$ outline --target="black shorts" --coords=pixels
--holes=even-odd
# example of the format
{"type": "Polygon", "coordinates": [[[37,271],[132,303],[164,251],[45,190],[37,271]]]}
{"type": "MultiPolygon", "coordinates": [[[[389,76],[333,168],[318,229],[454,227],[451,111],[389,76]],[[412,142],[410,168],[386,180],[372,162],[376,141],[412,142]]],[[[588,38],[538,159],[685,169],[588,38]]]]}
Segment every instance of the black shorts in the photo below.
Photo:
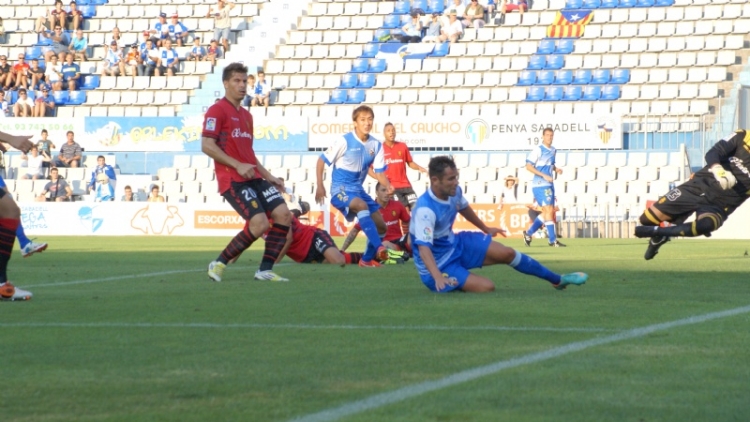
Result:
{"type": "Polygon", "coordinates": [[[721,215],[724,220],[738,207],[744,202],[745,198],[730,190],[726,191],[722,190],[712,176],[706,177],[696,177],[672,189],[658,200],[653,207],[675,220],[681,217],[688,217],[694,212],[701,214],[710,212],[721,215]]]}
{"type": "Polygon", "coordinates": [[[404,206],[411,209],[417,201],[417,196],[415,192],[411,186],[407,188],[400,188],[394,190],[394,199],[398,200],[404,206]]]}
{"type": "Polygon", "coordinates": [[[406,251],[408,250],[407,246],[407,242],[409,234],[404,234],[401,238],[394,240],[389,241],[398,247],[400,251],[406,251]]]}
{"type": "Polygon", "coordinates": [[[254,216],[261,213],[265,213],[268,217],[274,209],[281,205],[286,204],[281,194],[274,186],[264,179],[255,179],[247,181],[231,183],[230,189],[221,194],[226,200],[238,213],[242,218],[249,221],[254,216]]]}
{"type": "Polygon", "coordinates": [[[321,263],[325,261],[325,257],[324,254],[327,249],[336,247],[335,243],[331,237],[330,234],[323,230],[318,229],[315,233],[308,254],[302,262],[305,263],[321,263]]]}

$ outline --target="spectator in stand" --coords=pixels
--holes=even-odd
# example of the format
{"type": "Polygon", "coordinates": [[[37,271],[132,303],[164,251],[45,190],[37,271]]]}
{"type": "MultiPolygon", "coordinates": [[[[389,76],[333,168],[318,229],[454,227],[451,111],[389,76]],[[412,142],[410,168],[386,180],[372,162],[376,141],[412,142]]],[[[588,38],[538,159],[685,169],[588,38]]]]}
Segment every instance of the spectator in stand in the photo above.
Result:
{"type": "Polygon", "coordinates": [[[0,90],[0,119],[8,117],[10,117],[11,111],[10,106],[7,100],[5,100],[5,93],[1,88],[0,90]]]}
{"type": "Polygon", "coordinates": [[[418,12],[411,12],[411,20],[405,24],[402,28],[404,34],[401,38],[401,42],[406,43],[417,43],[421,42],[421,38],[422,26],[420,20],[420,16],[418,12]]]}
{"type": "Polygon", "coordinates": [[[50,181],[45,186],[43,192],[41,192],[37,198],[37,201],[44,202],[46,201],[51,202],[63,202],[68,201],[72,198],[73,192],[69,184],[59,176],[59,169],[53,167],[50,171],[50,181]],[[46,196],[49,192],[49,197],[46,196]]]}
{"type": "Polygon", "coordinates": [[[75,168],[80,166],[80,162],[82,155],[82,148],[74,139],[74,131],[67,131],[67,142],[63,144],[55,163],[57,167],[68,167],[75,168]]]}
{"type": "MultiPolygon", "coordinates": [[[[41,139],[37,142],[36,146],[40,154],[47,157],[51,158],[53,149],[56,149],[56,145],[52,141],[48,139],[48,133],[46,129],[41,130],[41,139]]],[[[43,163],[43,167],[50,167],[50,162],[48,161],[43,163]]]]}
{"type": "Polygon", "coordinates": [[[139,46],[139,50],[142,54],[143,50],[145,50],[147,41],[152,40],[154,41],[154,44],[157,40],[156,39],[151,37],[151,35],[149,31],[143,31],[142,35],[142,39],[140,44],[139,46]]]}
{"type": "Polygon", "coordinates": [[[461,22],[457,19],[457,12],[451,12],[449,16],[449,22],[448,26],[443,27],[441,31],[441,36],[439,37],[439,41],[442,42],[448,41],[452,43],[458,42],[459,37],[463,34],[463,26],[461,22]]]}
{"type": "Polygon", "coordinates": [[[170,39],[163,40],[163,46],[160,51],[160,60],[156,72],[156,76],[174,76],[177,72],[179,68],[179,58],[177,52],[172,47],[172,43],[170,39]]]}
{"type": "Polygon", "coordinates": [[[116,42],[116,43],[121,54],[122,52],[123,46],[121,43],[121,38],[122,36],[119,27],[114,27],[111,34],[112,36],[112,41],[116,42]]]}
{"type": "Polygon", "coordinates": [[[61,0],[57,0],[55,3],[54,8],[50,10],[47,16],[42,16],[38,18],[35,27],[37,33],[44,33],[45,28],[50,29],[59,26],[63,27],[67,22],[67,12],[63,8],[63,4],[61,0]]]}
{"type": "Polygon", "coordinates": [[[146,43],[146,47],[141,53],[141,63],[139,67],[139,76],[152,76],[154,75],[160,59],[160,54],[158,49],[154,47],[153,41],[149,39],[146,43]]]}
{"type": "Polygon", "coordinates": [[[80,69],[79,65],[74,62],[74,53],[68,53],[66,57],[66,63],[62,65],[62,69],[63,89],[67,89],[70,91],[76,91],[78,87],[81,76],[80,69]]]}
{"type": "Polygon", "coordinates": [[[206,59],[207,55],[207,51],[205,47],[201,46],[200,42],[202,38],[196,37],[194,39],[194,44],[190,52],[187,54],[186,59],[189,61],[202,61],[206,59]]]}
{"type": "Polygon", "coordinates": [[[495,19],[496,5],[495,0],[482,0],[478,3],[484,7],[487,13],[488,20],[489,19],[495,19]]]}
{"type": "Polygon", "coordinates": [[[69,10],[66,15],[66,21],[63,27],[69,30],[77,30],[82,29],[83,21],[84,17],[82,11],[77,9],[77,5],[75,1],[71,1],[69,5],[69,10]]]}
{"type": "Polygon", "coordinates": [[[176,13],[171,16],[171,22],[168,26],[171,41],[181,47],[187,44],[187,37],[189,34],[188,28],[179,21],[179,17],[177,13],[176,13]]]}
{"type": "Polygon", "coordinates": [[[121,51],[119,49],[116,40],[111,40],[110,47],[105,56],[101,75],[104,76],[111,75],[109,76],[125,75],[125,66],[121,51]]]}
{"type": "Polygon", "coordinates": [[[140,201],[140,199],[137,194],[135,194],[132,190],[131,186],[127,185],[124,188],[124,194],[121,199],[121,201],[128,202],[136,202],[140,201]]]}
{"type": "Polygon", "coordinates": [[[217,65],[216,64],[216,60],[223,57],[223,53],[222,49],[218,46],[218,42],[216,39],[212,39],[209,46],[207,50],[207,55],[204,61],[211,61],[213,66],[217,65]]]}
{"type": "Polygon", "coordinates": [[[62,63],[68,51],[68,47],[70,43],[70,39],[67,34],[63,31],[63,27],[59,25],[56,25],[53,32],[48,32],[46,31],[42,32],[42,36],[51,40],[51,48],[45,52],[45,63],[48,63],[53,55],[57,55],[62,63]]]}
{"type": "Polygon", "coordinates": [[[0,55],[0,85],[5,91],[9,90],[10,86],[12,82],[12,68],[7,59],[6,55],[0,55]]]}
{"type": "Polygon", "coordinates": [[[466,9],[465,5],[463,4],[462,0],[453,0],[453,3],[449,5],[444,9],[443,14],[442,23],[442,27],[446,27],[449,26],[450,22],[449,18],[451,13],[455,13],[459,21],[463,20],[464,13],[466,9]]]}
{"type": "Polygon", "coordinates": [[[158,22],[154,24],[150,32],[157,40],[156,46],[162,46],[163,40],[169,39],[169,27],[166,21],[167,14],[162,11],[159,15],[158,22]]]}
{"type": "Polygon", "coordinates": [[[510,12],[517,10],[521,15],[528,10],[528,5],[526,0],[500,0],[502,1],[499,7],[499,11],[501,15],[499,19],[499,24],[503,24],[505,20],[505,13],[510,12]]]}
{"type": "Polygon", "coordinates": [[[21,88],[29,89],[29,78],[28,76],[30,67],[28,63],[25,62],[25,56],[22,52],[18,57],[18,61],[13,65],[11,73],[15,82],[13,89],[15,90],[21,88]]]}
{"type": "Polygon", "coordinates": [[[0,17],[0,43],[4,44],[7,42],[6,38],[6,34],[2,17],[0,17]]]}
{"type": "Polygon", "coordinates": [[[439,13],[432,13],[431,17],[431,21],[428,26],[426,30],[425,35],[422,39],[422,42],[438,42],[441,34],[441,26],[439,17],[439,13]]]}
{"type": "Polygon", "coordinates": [[[216,8],[208,12],[205,18],[214,17],[214,39],[222,43],[224,50],[222,51],[228,51],[229,36],[231,24],[230,12],[235,6],[235,4],[222,0],[218,0],[216,8]]]}
{"type": "Polygon", "coordinates": [[[101,202],[114,201],[114,190],[113,186],[109,183],[110,181],[107,175],[103,173],[99,173],[96,177],[94,188],[91,193],[94,197],[94,202],[101,202]]]}
{"type": "Polygon", "coordinates": [[[258,79],[253,90],[254,95],[252,99],[251,106],[261,106],[268,107],[270,102],[270,93],[271,89],[267,82],[265,82],[265,75],[264,71],[260,71],[257,73],[258,79]]]}
{"type": "Polygon", "coordinates": [[[96,187],[96,183],[99,176],[103,174],[107,177],[108,182],[114,190],[116,186],[116,174],[115,170],[112,166],[107,164],[104,156],[100,154],[97,158],[97,165],[92,171],[90,180],[88,186],[87,185],[89,191],[94,191],[96,187]]]}
{"type": "Polygon", "coordinates": [[[33,101],[28,97],[26,88],[21,88],[18,92],[19,97],[13,107],[13,113],[15,117],[32,117],[34,105],[33,101]]]}
{"type": "Polygon", "coordinates": [[[501,207],[506,203],[513,204],[518,202],[517,197],[517,190],[518,178],[508,175],[505,179],[505,185],[502,191],[499,196],[499,203],[501,207]]]}
{"type": "Polygon", "coordinates": [[[159,186],[157,185],[152,185],[151,190],[151,192],[147,200],[147,202],[165,202],[165,198],[161,195],[159,193],[159,186]]]}
{"type": "Polygon", "coordinates": [[[81,29],[77,29],[75,34],[71,40],[70,44],[69,49],[74,55],[75,60],[86,61],[87,59],[87,49],[88,47],[87,42],[88,42],[81,29]]]}
{"type": "Polygon", "coordinates": [[[55,55],[53,55],[50,62],[47,62],[45,72],[45,82],[51,87],[53,91],[59,91],[63,89],[62,78],[62,65],[58,63],[58,57],[55,55]]]}
{"type": "MultiPolygon", "coordinates": [[[[31,77],[31,85],[32,89],[36,89],[40,84],[44,84],[44,69],[40,68],[38,59],[31,59],[31,68],[29,69],[29,73],[31,77]]],[[[41,88],[37,90],[41,91],[41,88]]]]}
{"type": "Polygon", "coordinates": [[[482,28],[486,23],[484,20],[484,15],[485,11],[483,6],[478,3],[478,0],[471,0],[470,5],[466,7],[464,14],[464,18],[462,24],[466,27],[472,26],[476,29],[482,28]]]}
{"type": "Polygon", "coordinates": [[[21,178],[24,179],[30,179],[35,180],[44,178],[44,164],[51,161],[49,155],[40,154],[38,149],[36,146],[32,146],[28,155],[22,153],[22,159],[27,161],[26,172],[21,178]]]}
{"type": "Polygon", "coordinates": [[[128,52],[124,59],[125,65],[126,73],[128,73],[133,77],[137,76],[141,76],[141,68],[142,62],[140,53],[136,47],[131,46],[128,50],[128,52]]]}
{"type": "Polygon", "coordinates": [[[49,95],[49,91],[48,87],[44,86],[40,95],[37,95],[34,102],[34,107],[32,111],[32,117],[47,117],[48,112],[52,112],[49,115],[54,116],[55,105],[56,105],[53,97],[49,95]]]}
{"type": "Polygon", "coordinates": [[[247,92],[243,106],[252,106],[254,97],[255,97],[255,92],[254,88],[255,84],[255,77],[252,75],[248,75],[247,84],[248,87],[252,87],[247,92]]]}

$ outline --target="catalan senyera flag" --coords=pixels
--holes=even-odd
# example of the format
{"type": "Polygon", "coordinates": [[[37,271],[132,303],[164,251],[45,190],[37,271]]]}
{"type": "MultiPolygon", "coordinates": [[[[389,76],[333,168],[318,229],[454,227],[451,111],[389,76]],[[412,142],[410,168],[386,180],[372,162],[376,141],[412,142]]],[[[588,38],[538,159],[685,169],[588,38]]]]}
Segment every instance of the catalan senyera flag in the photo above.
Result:
{"type": "Polygon", "coordinates": [[[593,10],[579,9],[567,10],[558,11],[554,21],[547,29],[547,37],[552,38],[577,38],[583,35],[586,24],[590,22],[593,17],[593,10]]]}

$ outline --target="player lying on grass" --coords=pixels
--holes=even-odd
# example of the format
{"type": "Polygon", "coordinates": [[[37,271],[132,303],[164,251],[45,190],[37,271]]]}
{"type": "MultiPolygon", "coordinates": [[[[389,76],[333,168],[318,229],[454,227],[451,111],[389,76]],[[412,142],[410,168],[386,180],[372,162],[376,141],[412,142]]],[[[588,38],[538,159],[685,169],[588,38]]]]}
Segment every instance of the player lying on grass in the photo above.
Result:
{"type": "Polygon", "coordinates": [[[721,227],[723,223],[748,197],[750,190],[750,132],[739,130],[726,139],[719,140],[705,155],[706,166],[697,172],[693,178],[669,191],[640,216],[641,226],[635,227],[635,235],[640,238],[651,238],[644,258],[650,261],[658,252],[660,247],[666,243],[673,236],[695,237],[702,236],[710,237],[711,233],[721,227]],[[688,223],[684,221],[694,213],[697,215],[695,221],[688,223]],[[664,220],[675,224],[669,227],[659,227],[664,220]]]}
{"type": "Polygon", "coordinates": [[[458,184],[458,171],[454,162],[449,156],[438,156],[431,159],[429,166],[430,188],[419,197],[413,210],[410,228],[415,263],[423,283],[431,290],[437,292],[446,292],[457,290],[468,292],[489,292],[495,289],[493,282],[487,278],[471,273],[469,269],[480,268],[485,265],[508,264],[517,271],[547,280],[558,290],[563,290],[569,285],[583,285],[589,276],[580,272],[562,275],[554,273],[532,258],[492,240],[498,234],[505,236],[505,232],[501,229],[487,226],[481,221],[463,196],[462,191],[458,184]],[[484,233],[465,232],[453,233],[453,225],[458,213],[484,233]]]}

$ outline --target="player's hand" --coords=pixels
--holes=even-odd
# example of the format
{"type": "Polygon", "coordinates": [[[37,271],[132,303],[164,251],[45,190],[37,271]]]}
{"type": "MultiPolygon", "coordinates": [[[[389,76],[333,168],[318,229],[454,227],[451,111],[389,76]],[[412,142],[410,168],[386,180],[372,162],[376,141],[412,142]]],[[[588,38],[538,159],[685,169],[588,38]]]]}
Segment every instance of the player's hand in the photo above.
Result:
{"type": "Polygon", "coordinates": [[[553,176],[545,175],[544,174],[543,179],[549,182],[554,182],[554,179],[551,177],[553,176]]]}
{"type": "Polygon", "coordinates": [[[442,276],[435,278],[435,285],[436,291],[440,292],[441,291],[447,286],[455,286],[458,284],[456,280],[452,278],[449,278],[444,275],[440,275],[442,276]]]}
{"type": "Polygon", "coordinates": [[[3,140],[9,144],[13,147],[23,152],[23,153],[27,153],[33,145],[31,141],[31,136],[10,136],[3,140]]]}
{"type": "Polygon", "coordinates": [[[563,172],[564,171],[560,168],[556,168],[555,171],[558,174],[562,174],[563,172]]]}
{"type": "Polygon", "coordinates": [[[389,195],[393,195],[393,194],[395,190],[391,184],[388,184],[387,189],[387,191],[389,195]]]}
{"type": "Polygon", "coordinates": [[[484,232],[487,234],[491,236],[492,237],[497,237],[495,236],[500,235],[503,237],[507,237],[507,233],[505,230],[498,228],[490,227],[484,232]]]}
{"type": "Polygon", "coordinates": [[[236,168],[236,170],[239,175],[248,179],[253,178],[255,175],[255,168],[256,166],[251,164],[245,163],[240,163],[236,168]]]}
{"type": "Polygon", "coordinates": [[[323,204],[326,197],[327,197],[327,193],[325,187],[322,185],[318,185],[316,189],[315,197],[316,203],[321,205],[323,204]]]}
{"type": "Polygon", "coordinates": [[[731,171],[728,171],[718,164],[712,166],[709,170],[714,176],[717,181],[720,185],[723,190],[730,189],[735,186],[737,182],[736,178],[731,171]]]}
{"type": "Polygon", "coordinates": [[[284,183],[284,179],[272,176],[266,180],[273,185],[275,187],[281,192],[285,192],[284,183]]]}

